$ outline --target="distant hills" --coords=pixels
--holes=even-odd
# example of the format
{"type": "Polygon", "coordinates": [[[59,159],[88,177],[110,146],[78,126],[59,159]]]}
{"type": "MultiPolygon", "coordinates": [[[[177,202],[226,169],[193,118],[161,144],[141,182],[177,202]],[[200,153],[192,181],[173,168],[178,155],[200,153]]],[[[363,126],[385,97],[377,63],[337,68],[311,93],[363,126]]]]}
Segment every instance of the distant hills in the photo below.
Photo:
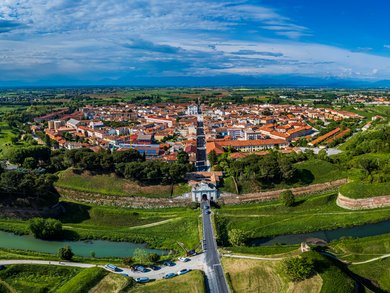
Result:
{"type": "Polygon", "coordinates": [[[256,77],[254,76],[232,75],[218,75],[214,76],[189,76],[151,77],[141,76],[135,77],[131,76],[127,76],[117,79],[104,79],[92,81],[68,78],[66,77],[53,77],[49,79],[32,82],[14,81],[0,81],[0,87],[15,87],[70,86],[187,86],[191,87],[204,86],[209,86],[213,87],[222,86],[282,87],[318,87],[341,88],[390,88],[390,80],[384,80],[374,81],[351,79],[346,79],[331,77],[312,77],[292,75],[269,75],[256,77]]]}

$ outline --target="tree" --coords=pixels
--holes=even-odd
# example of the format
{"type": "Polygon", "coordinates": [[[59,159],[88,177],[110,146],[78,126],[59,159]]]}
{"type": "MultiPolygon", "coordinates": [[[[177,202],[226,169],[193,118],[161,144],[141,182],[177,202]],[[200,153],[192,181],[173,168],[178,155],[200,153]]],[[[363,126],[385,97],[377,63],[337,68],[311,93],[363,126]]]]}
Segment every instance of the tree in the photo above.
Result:
{"type": "Polygon", "coordinates": [[[51,142],[51,138],[46,134],[44,138],[45,145],[50,148],[51,148],[52,144],[51,142]]]}
{"type": "Polygon", "coordinates": [[[62,224],[59,220],[53,219],[34,218],[30,220],[29,227],[34,236],[35,237],[41,239],[57,239],[61,236],[62,230],[62,224]]]}
{"type": "Polygon", "coordinates": [[[124,257],[122,261],[124,265],[129,266],[131,266],[135,261],[133,257],[124,257]]]}
{"type": "Polygon", "coordinates": [[[216,165],[218,161],[218,157],[215,151],[216,150],[212,150],[208,155],[208,159],[211,165],[212,166],[216,165]]]}
{"type": "Polygon", "coordinates": [[[148,252],[147,254],[146,250],[140,248],[136,248],[138,249],[135,249],[134,253],[134,257],[141,263],[147,263],[149,259],[148,258],[148,252]]]}
{"type": "Polygon", "coordinates": [[[318,153],[317,157],[321,160],[326,161],[328,160],[327,151],[325,149],[321,149],[318,153]]]}
{"type": "Polygon", "coordinates": [[[160,255],[159,255],[156,253],[151,253],[149,254],[148,255],[148,260],[150,263],[154,263],[160,260],[160,255]]]}
{"type": "Polygon", "coordinates": [[[64,247],[59,249],[58,254],[60,259],[65,260],[71,261],[74,255],[74,254],[70,246],[66,246],[64,247]]]}
{"type": "Polygon", "coordinates": [[[234,246],[243,246],[245,245],[247,240],[248,240],[248,234],[245,232],[239,229],[233,229],[228,231],[228,239],[231,245],[234,246]]]}
{"type": "Polygon", "coordinates": [[[189,162],[189,156],[185,151],[181,150],[179,150],[177,154],[177,163],[182,164],[188,164],[189,162]]]}
{"type": "Polygon", "coordinates": [[[290,280],[294,282],[301,281],[308,278],[313,275],[314,271],[314,263],[312,259],[305,256],[301,256],[303,257],[293,257],[285,259],[282,264],[282,270],[287,276],[290,280]]]}
{"type": "Polygon", "coordinates": [[[35,169],[37,166],[37,161],[32,157],[28,157],[26,158],[25,158],[23,163],[23,167],[27,169],[35,169]]]}
{"type": "Polygon", "coordinates": [[[294,195],[291,190],[287,190],[280,193],[280,199],[286,207],[290,207],[294,205],[295,201],[295,199],[294,195]]]}

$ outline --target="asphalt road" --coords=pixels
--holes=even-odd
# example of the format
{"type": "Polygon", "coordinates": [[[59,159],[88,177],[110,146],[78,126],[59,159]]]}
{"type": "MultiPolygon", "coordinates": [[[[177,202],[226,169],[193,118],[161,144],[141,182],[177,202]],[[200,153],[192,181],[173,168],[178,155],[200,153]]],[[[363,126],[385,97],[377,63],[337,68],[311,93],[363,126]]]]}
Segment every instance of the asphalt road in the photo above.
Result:
{"type": "Polygon", "coordinates": [[[203,118],[201,112],[201,110],[199,110],[197,125],[197,144],[196,163],[196,167],[197,171],[207,171],[208,169],[207,162],[206,143],[203,125],[203,118]]]}
{"type": "MultiPolygon", "coordinates": [[[[171,267],[165,266],[161,266],[161,269],[156,271],[150,270],[144,273],[136,271],[135,272],[128,268],[120,268],[120,271],[114,272],[119,274],[124,273],[131,277],[135,278],[142,277],[147,277],[151,279],[162,279],[165,274],[170,273],[176,273],[180,270],[184,269],[197,270],[204,270],[204,254],[200,254],[193,257],[190,257],[190,261],[185,263],[180,261],[175,261],[175,265],[171,267]]],[[[84,263],[79,263],[63,261],[56,261],[34,260],[0,260],[0,265],[23,264],[29,264],[63,266],[67,266],[85,268],[96,267],[100,267],[104,268],[103,266],[99,265],[84,263]]]]}
{"type": "Polygon", "coordinates": [[[217,250],[217,246],[212,226],[211,219],[211,214],[207,213],[208,210],[204,210],[204,206],[209,204],[205,202],[201,204],[202,209],[203,229],[203,234],[204,242],[203,246],[205,253],[206,268],[205,271],[207,282],[208,292],[215,293],[228,293],[229,291],[228,287],[220,260],[220,258],[217,250]]]}

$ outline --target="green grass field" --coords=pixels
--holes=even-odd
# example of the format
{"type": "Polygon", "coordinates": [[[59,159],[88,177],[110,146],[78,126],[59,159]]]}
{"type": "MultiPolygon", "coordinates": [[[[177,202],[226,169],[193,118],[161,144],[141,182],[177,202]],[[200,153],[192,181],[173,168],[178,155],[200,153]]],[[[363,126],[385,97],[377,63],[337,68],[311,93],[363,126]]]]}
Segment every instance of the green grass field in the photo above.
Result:
{"type": "Polygon", "coordinates": [[[87,292],[100,282],[103,277],[110,273],[102,268],[94,267],[92,268],[84,269],[62,286],[55,292],[60,293],[70,293],[68,292],[76,293],[80,293],[87,292]]]}
{"type": "MultiPolygon", "coordinates": [[[[171,193],[171,185],[162,185],[142,186],[132,181],[120,178],[114,174],[106,175],[91,175],[86,173],[80,174],[76,174],[70,169],[58,173],[59,179],[56,183],[57,187],[65,188],[79,191],[103,194],[103,195],[126,196],[138,196],[159,198],[162,197],[170,197],[171,193]]],[[[189,192],[190,188],[187,184],[179,184],[174,186],[173,193],[174,196],[189,192]]]]}
{"type": "Polygon", "coordinates": [[[5,122],[0,122],[0,158],[4,158],[9,150],[19,145],[23,145],[22,143],[16,144],[17,145],[12,144],[11,139],[15,137],[17,137],[17,132],[13,129],[5,122]]]}
{"type": "Polygon", "coordinates": [[[364,264],[354,265],[350,265],[348,268],[353,272],[360,276],[370,280],[379,287],[386,292],[390,292],[390,258],[382,260],[364,264]]]}
{"type": "Polygon", "coordinates": [[[322,183],[336,180],[346,178],[347,174],[343,171],[342,171],[335,165],[329,162],[317,159],[312,159],[314,160],[310,160],[298,163],[294,165],[297,169],[301,171],[299,174],[301,176],[306,176],[306,178],[302,178],[303,181],[312,184],[322,183]]]}
{"type": "Polygon", "coordinates": [[[80,269],[78,268],[62,267],[46,265],[29,265],[12,265],[6,266],[6,269],[0,271],[0,280],[4,282],[8,285],[8,288],[12,288],[11,292],[28,292],[32,293],[39,292],[58,292],[57,290],[66,283],[73,277],[79,273],[80,269]]]}
{"type": "MultiPolygon", "coordinates": [[[[147,243],[151,248],[178,249],[177,240],[183,243],[189,248],[193,248],[197,247],[199,242],[198,225],[200,212],[189,208],[145,209],[136,209],[113,207],[108,207],[88,205],[68,202],[63,202],[66,211],[60,218],[63,224],[64,229],[70,231],[75,232],[79,235],[81,239],[107,239],[117,241],[125,241],[141,243],[147,243]]],[[[28,233],[28,221],[9,219],[0,219],[0,230],[10,231],[24,234],[28,233]]]]}
{"type": "Polygon", "coordinates": [[[361,198],[367,198],[379,196],[390,195],[390,182],[382,183],[372,183],[350,182],[340,187],[339,190],[341,194],[347,197],[356,199],[361,198]]]}
{"type": "MultiPolygon", "coordinates": [[[[293,164],[297,170],[297,171],[293,179],[288,184],[284,183],[274,184],[267,187],[263,186],[254,180],[241,179],[239,182],[239,189],[241,194],[263,191],[305,186],[311,184],[316,184],[333,181],[344,178],[347,178],[347,172],[341,170],[338,166],[326,161],[315,159],[293,164]]],[[[228,192],[236,193],[235,185],[231,177],[224,178],[224,183],[221,190],[228,192]]]]}
{"type": "Polygon", "coordinates": [[[382,235],[374,236],[370,237],[356,238],[347,238],[333,241],[328,245],[330,252],[337,256],[340,259],[353,262],[364,261],[386,254],[390,254],[390,234],[384,234],[382,235]]]}
{"type": "Polygon", "coordinates": [[[333,192],[329,192],[322,194],[299,197],[294,207],[285,207],[278,201],[267,202],[255,204],[249,204],[234,206],[223,206],[218,212],[218,217],[225,218],[228,222],[228,229],[236,228],[251,233],[252,237],[267,237],[286,234],[291,234],[334,229],[340,227],[345,227],[380,221],[390,218],[390,208],[360,211],[351,211],[343,209],[337,206],[335,202],[337,195],[333,192]]]}
{"type": "Polygon", "coordinates": [[[279,269],[280,261],[276,261],[245,259],[240,259],[224,257],[222,262],[228,282],[232,292],[262,292],[266,293],[271,292],[309,292],[313,293],[320,292],[322,283],[321,277],[317,275],[309,279],[296,283],[290,282],[279,273],[279,269]]]}
{"type": "Polygon", "coordinates": [[[200,271],[193,271],[187,274],[166,280],[159,280],[145,284],[140,284],[135,287],[126,292],[137,293],[160,293],[164,292],[177,293],[206,293],[204,273],[200,271]]]}

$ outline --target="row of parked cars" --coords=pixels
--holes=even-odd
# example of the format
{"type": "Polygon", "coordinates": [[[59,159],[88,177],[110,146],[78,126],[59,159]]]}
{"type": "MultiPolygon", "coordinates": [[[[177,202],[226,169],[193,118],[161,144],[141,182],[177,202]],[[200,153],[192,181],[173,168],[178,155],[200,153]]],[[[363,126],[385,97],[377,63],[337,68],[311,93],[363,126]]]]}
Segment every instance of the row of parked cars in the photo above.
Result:
{"type": "MultiPolygon", "coordinates": [[[[175,273],[168,273],[162,277],[165,279],[168,279],[185,274],[191,271],[190,269],[183,269],[175,273]]],[[[135,281],[139,283],[146,283],[150,281],[151,280],[147,277],[140,277],[135,279],[135,281]]]]}
{"type": "MultiPolygon", "coordinates": [[[[188,273],[191,269],[183,269],[175,273],[171,272],[163,276],[164,279],[168,279],[181,275],[188,273]]],[[[140,277],[135,279],[136,282],[141,283],[146,283],[150,281],[151,280],[147,277],[140,277]]],[[[176,265],[177,264],[173,262],[168,260],[163,262],[163,265],[168,267],[172,267],[176,265]]],[[[178,260],[182,262],[189,262],[191,258],[183,257],[179,257],[178,260]]],[[[148,270],[142,266],[137,266],[136,269],[141,272],[147,272],[148,270]]],[[[149,267],[153,270],[158,270],[162,268],[158,266],[151,266],[149,267]]]]}

